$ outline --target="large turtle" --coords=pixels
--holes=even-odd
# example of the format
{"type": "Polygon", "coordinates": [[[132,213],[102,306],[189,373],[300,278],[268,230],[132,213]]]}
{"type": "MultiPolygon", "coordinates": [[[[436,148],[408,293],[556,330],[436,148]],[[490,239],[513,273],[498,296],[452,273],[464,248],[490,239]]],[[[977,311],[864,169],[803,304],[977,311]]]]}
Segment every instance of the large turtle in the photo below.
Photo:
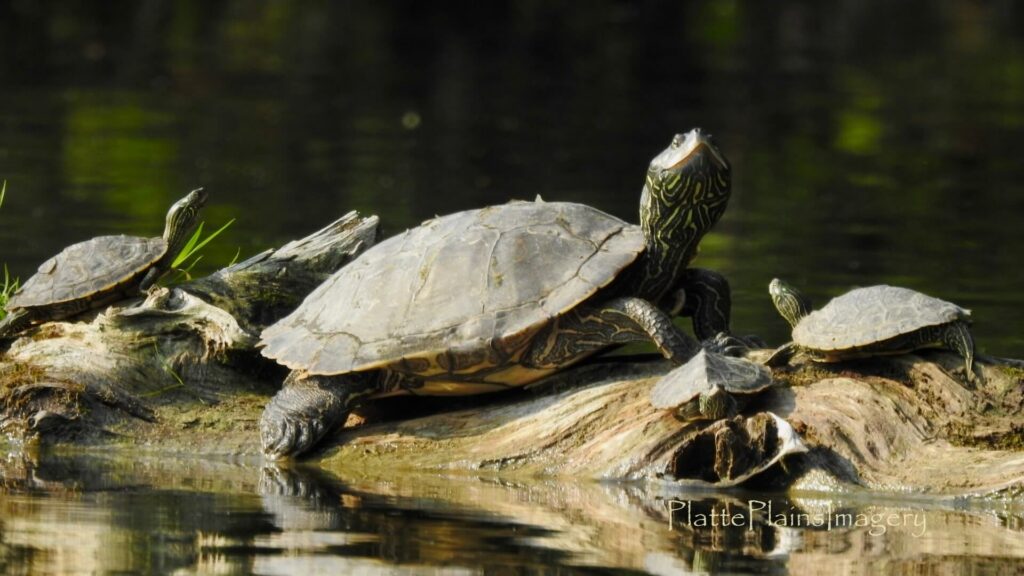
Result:
{"type": "Polygon", "coordinates": [[[812,312],[809,299],[792,286],[779,279],[773,279],[768,288],[776,308],[792,327],[792,341],[777,349],[765,363],[772,366],[784,365],[797,353],[803,352],[816,361],[829,362],[879,355],[904,353],[927,347],[944,347],[955,351],[964,358],[967,380],[973,380],[974,341],[969,330],[970,311],[953,304],[907,288],[879,285],[855,289],[833,299],[824,308],[812,312]]]}
{"type": "Polygon", "coordinates": [[[207,192],[197,189],[175,203],[167,213],[163,237],[147,238],[119,235],[98,237],[69,246],[39,266],[36,274],[29,278],[9,300],[6,307],[8,314],[0,324],[0,338],[10,337],[36,323],[63,319],[139,293],[147,289],[167,271],[198,225],[198,215],[207,198],[207,192]]]}
{"type": "Polygon", "coordinates": [[[700,239],[724,212],[730,195],[730,167],[709,137],[696,130],[678,136],[651,162],[641,197],[641,226],[632,225],[588,206],[570,203],[518,202],[439,217],[373,247],[315,289],[295,311],[262,332],[263,354],[292,369],[282,388],[266,407],[259,424],[265,454],[273,458],[305,452],[342,421],[360,399],[394,394],[465,395],[526,385],[610,346],[635,341],[653,342],[665,356],[682,364],[701,346],[674,326],[665,305],[693,317],[695,334],[702,340],[737,342],[728,333],[729,293],[725,278],[708,270],[688,269],[700,239]]]}
{"type": "Polygon", "coordinates": [[[650,401],[653,407],[660,409],[670,409],[678,419],[685,421],[694,420],[716,420],[735,416],[749,396],[764,390],[772,385],[771,373],[765,366],[740,358],[733,358],[707,351],[702,349],[685,364],[676,368],[661,378],[652,389],[650,401]]]}

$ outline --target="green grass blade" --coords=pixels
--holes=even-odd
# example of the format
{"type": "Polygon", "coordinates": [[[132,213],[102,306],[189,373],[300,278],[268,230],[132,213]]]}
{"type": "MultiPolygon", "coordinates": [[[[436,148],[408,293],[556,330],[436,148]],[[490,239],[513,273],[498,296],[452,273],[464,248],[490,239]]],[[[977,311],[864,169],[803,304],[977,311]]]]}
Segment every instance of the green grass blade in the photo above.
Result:
{"type": "Polygon", "coordinates": [[[193,234],[172,263],[171,267],[176,268],[186,261],[195,249],[195,246],[201,235],[205,222],[201,222],[193,234]]]}
{"type": "Polygon", "coordinates": [[[19,280],[10,276],[6,263],[3,263],[3,283],[0,287],[0,320],[6,317],[7,313],[4,309],[11,295],[17,291],[19,287],[19,280]]]}
{"type": "Polygon", "coordinates": [[[195,265],[204,257],[200,254],[186,267],[182,271],[190,277],[190,274],[195,265]]]}
{"type": "Polygon", "coordinates": [[[4,180],[2,184],[2,187],[0,187],[0,207],[2,207],[4,201],[6,190],[6,180],[4,180]]]}
{"type": "Polygon", "coordinates": [[[205,239],[200,242],[193,250],[193,252],[197,251],[204,247],[208,243],[215,238],[222,232],[232,224],[236,220],[233,218],[218,229],[212,233],[205,239]]]}
{"type": "Polygon", "coordinates": [[[194,254],[219,235],[236,220],[233,218],[204,239],[200,239],[204,223],[201,223],[199,227],[179,254],[172,263],[172,268],[177,268],[194,254]]]}

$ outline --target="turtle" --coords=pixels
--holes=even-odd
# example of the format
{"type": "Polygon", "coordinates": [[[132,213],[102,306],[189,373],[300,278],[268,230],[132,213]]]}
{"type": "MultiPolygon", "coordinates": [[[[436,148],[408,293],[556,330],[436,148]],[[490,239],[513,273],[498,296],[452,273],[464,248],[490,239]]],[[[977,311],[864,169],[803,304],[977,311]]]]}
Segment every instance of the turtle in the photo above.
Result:
{"type": "Polygon", "coordinates": [[[785,365],[796,353],[803,353],[818,362],[833,362],[879,355],[900,354],[927,347],[943,347],[954,351],[963,357],[967,380],[973,380],[974,342],[968,326],[971,320],[970,311],[954,304],[904,287],[881,285],[857,288],[833,299],[823,308],[813,311],[809,299],[789,284],[777,278],[770,281],[769,292],[777,311],[792,327],[792,341],[777,349],[765,362],[770,366],[785,365]]]}
{"type": "Polygon", "coordinates": [[[659,380],[652,390],[650,398],[651,405],[656,408],[673,410],[674,415],[681,420],[717,420],[734,416],[739,412],[738,398],[757,393],[771,386],[773,382],[770,371],[764,366],[748,360],[716,354],[702,349],[685,364],[674,369],[659,380]]]}
{"type": "Polygon", "coordinates": [[[264,408],[259,425],[264,454],[272,459],[296,456],[311,449],[364,399],[400,394],[469,395],[525,386],[611,346],[637,341],[652,342],[663,355],[679,364],[687,361],[705,342],[709,345],[746,344],[729,332],[729,285],[718,272],[688,267],[700,240],[724,212],[731,193],[730,165],[709,136],[696,129],[673,137],[671,144],[651,161],[641,194],[640,225],[631,224],[586,205],[566,202],[519,201],[437,217],[371,247],[321,284],[293,311],[261,333],[262,354],[291,369],[282,387],[264,408]],[[673,324],[673,313],[692,317],[696,341],[673,324]]]}
{"type": "Polygon", "coordinates": [[[12,296],[5,306],[8,314],[0,324],[0,338],[10,338],[33,324],[64,319],[147,290],[167,271],[198,225],[198,215],[207,198],[207,193],[201,188],[193,191],[172,205],[167,214],[163,237],[148,238],[122,235],[100,236],[69,246],[40,265],[37,271],[12,296]]]}

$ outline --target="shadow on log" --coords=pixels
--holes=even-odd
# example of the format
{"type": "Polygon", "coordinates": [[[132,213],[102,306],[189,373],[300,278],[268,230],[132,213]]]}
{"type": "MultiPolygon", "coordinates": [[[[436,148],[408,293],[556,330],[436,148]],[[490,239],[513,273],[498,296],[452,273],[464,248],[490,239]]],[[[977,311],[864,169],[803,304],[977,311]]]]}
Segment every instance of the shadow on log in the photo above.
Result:
{"type": "Polygon", "coordinates": [[[1024,370],[993,359],[983,360],[979,369],[986,384],[970,390],[944,369],[956,367],[959,357],[939,351],[825,367],[809,363],[776,373],[781,385],[769,389],[746,408],[755,416],[707,425],[682,425],[666,412],[653,409],[647,400],[651,387],[670,367],[660,362],[643,365],[608,364],[583,367],[568,371],[558,379],[593,383],[528,400],[366,427],[339,434],[336,445],[321,456],[320,465],[342,475],[390,470],[499,471],[506,475],[545,475],[615,479],[645,479],[668,477],[689,484],[728,479],[720,472],[752,445],[743,443],[724,450],[714,440],[728,427],[754,438],[758,418],[768,410],[792,423],[809,452],[789,457],[787,466],[761,480],[770,484],[831,491],[858,488],[955,496],[981,494],[1024,495],[1024,428],[1021,417],[1024,397],[1024,370]]]}
{"type": "MultiPolygon", "coordinates": [[[[806,363],[773,372],[779,384],[757,396],[737,419],[712,423],[682,423],[649,405],[650,388],[669,365],[612,357],[576,367],[526,391],[473,399],[413,400],[416,419],[386,399],[375,406],[390,421],[365,413],[370,423],[340,432],[331,446],[314,457],[320,465],[344,477],[352,474],[385,476],[403,471],[435,471],[609,479],[672,479],[692,483],[736,484],[779,460],[778,447],[790,427],[803,438],[801,448],[758,478],[769,485],[835,490],[862,488],[947,495],[996,494],[1021,496],[1024,484],[1024,369],[1018,361],[979,358],[981,384],[966,386],[955,375],[956,357],[939,351],[824,366],[806,363]],[[443,412],[423,416],[425,404],[443,412]]],[[[294,308],[308,292],[377,239],[377,220],[352,213],[310,236],[198,280],[70,322],[44,323],[10,344],[0,361],[0,422],[11,437],[105,445],[115,442],[185,453],[258,454],[257,422],[263,406],[279,386],[285,371],[261,358],[254,348],[260,330],[294,308]]],[[[768,352],[760,351],[752,359],[763,360],[768,352]]]]}

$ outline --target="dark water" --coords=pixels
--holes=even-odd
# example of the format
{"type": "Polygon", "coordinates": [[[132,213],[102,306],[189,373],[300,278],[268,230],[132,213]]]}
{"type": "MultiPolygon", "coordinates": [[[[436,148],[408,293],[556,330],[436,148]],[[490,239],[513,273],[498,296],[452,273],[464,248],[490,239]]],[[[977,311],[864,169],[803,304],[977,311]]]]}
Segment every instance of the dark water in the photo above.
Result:
{"type": "MultiPolygon", "coordinates": [[[[734,289],[734,328],[779,343],[787,336],[765,293],[772,276],[788,278],[820,301],[854,286],[886,282],[913,287],[973,309],[979,349],[990,354],[1024,357],[1024,55],[1024,8],[1012,2],[591,2],[584,5],[527,1],[441,7],[426,3],[173,1],[95,3],[0,1],[0,176],[9,183],[0,213],[0,259],[20,278],[68,243],[103,233],[158,234],[169,203],[200,184],[211,193],[207,223],[236,222],[206,250],[205,270],[305,234],[350,209],[379,214],[391,233],[432,216],[518,198],[580,201],[633,221],[646,164],[678,132],[700,125],[714,134],[734,166],[734,191],[728,213],[704,242],[696,264],[725,272],[734,289]]],[[[268,507],[255,470],[248,480],[182,488],[127,484],[108,474],[101,490],[38,486],[3,497],[1,562],[12,572],[80,570],[282,572],[307,558],[325,571],[415,571],[424,566],[480,571],[487,559],[525,558],[507,572],[540,573],[546,565],[624,567],[650,573],[674,573],[702,541],[727,548],[726,569],[772,573],[835,558],[848,573],[992,570],[1021,557],[1020,519],[931,510],[948,529],[929,539],[874,539],[859,533],[796,531],[797,547],[774,555],[772,546],[738,543],[715,533],[639,543],[627,555],[557,511],[510,522],[442,500],[423,508],[418,497],[367,496],[370,509],[344,507],[346,491],[332,488],[328,512],[305,500],[289,504],[329,524],[300,529],[300,539],[268,507]]],[[[83,462],[59,482],[107,472],[83,462]]],[[[166,474],[187,484],[188,469],[167,465],[166,474]]],[[[657,506],[641,496],[639,509],[657,506]]]]}
{"type": "Polygon", "coordinates": [[[595,2],[583,8],[530,1],[449,8],[369,2],[195,2],[104,3],[103,10],[76,3],[0,3],[0,35],[10,47],[0,53],[0,177],[8,179],[8,198],[0,212],[0,258],[21,278],[70,241],[110,232],[158,233],[168,204],[196,185],[205,185],[213,197],[205,215],[212,225],[238,218],[228,234],[208,250],[204,264],[226,264],[240,247],[243,256],[305,234],[351,208],[379,214],[391,233],[438,214],[521,198],[581,201],[634,221],[646,163],[678,132],[699,125],[716,135],[734,166],[734,196],[725,217],[704,242],[697,264],[726,272],[735,290],[735,328],[779,342],[787,334],[765,295],[768,281],[778,275],[804,287],[820,301],[854,286],[888,282],[914,287],[973,309],[981,350],[1001,355],[1024,356],[1024,162],[1024,9],[1011,2],[667,3],[595,2]]]}
{"type": "Polygon", "coordinates": [[[672,575],[692,572],[819,574],[826,564],[830,574],[1014,574],[1024,566],[1024,509],[981,504],[881,501],[850,493],[842,497],[808,494],[785,497],[754,492],[724,494],[690,493],[657,486],[561,482],[522,483],[478,477],[438,475],[340,479],[320,471],[261,468],[243,462],[180,460],[135,455],[54,457],[32,462],[10,458],[1,465],[6,479],[0,499],[0,569],[9,574],[173,573],[178,574],[564,574],[607,573],[672,575]]]}

